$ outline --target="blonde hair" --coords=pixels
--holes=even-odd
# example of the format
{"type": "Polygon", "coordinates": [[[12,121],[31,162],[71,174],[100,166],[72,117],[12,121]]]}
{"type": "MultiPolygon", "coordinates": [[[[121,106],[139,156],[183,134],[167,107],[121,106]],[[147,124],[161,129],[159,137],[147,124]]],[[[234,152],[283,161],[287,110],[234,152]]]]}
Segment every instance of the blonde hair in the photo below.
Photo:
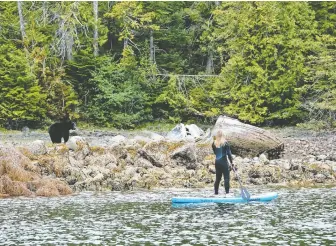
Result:
{"type": "Polygon", "coordinates": [[[225,138],[222,130],[218,130],[216,134],[215,140],[214,142],[216,147],[219,148],[219,147],[224,145],[226,141],[226,139],[225,138]]]}

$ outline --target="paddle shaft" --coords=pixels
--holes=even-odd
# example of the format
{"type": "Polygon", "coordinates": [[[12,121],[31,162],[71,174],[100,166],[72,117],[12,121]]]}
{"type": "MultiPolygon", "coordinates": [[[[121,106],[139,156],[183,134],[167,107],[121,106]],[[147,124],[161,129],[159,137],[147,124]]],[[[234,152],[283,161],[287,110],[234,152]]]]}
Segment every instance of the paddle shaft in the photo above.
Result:
{"type": "Polygon", "coordinates": [[[233,164],[231,162],[231,166],[234,172],[237,177],[241,190],[241,194],[243,198],[248,200],[250,197],[250,195],[246,188],[244,188],[242,184],[239,176],[233,164]]]}
{"type": "Polygon", "coordinates": [[[231,166],[234,172],[237,177],[239,184],[242,190],[243,187],[240,179],[240,178],[237,172],[231,162],[231,166]]]}

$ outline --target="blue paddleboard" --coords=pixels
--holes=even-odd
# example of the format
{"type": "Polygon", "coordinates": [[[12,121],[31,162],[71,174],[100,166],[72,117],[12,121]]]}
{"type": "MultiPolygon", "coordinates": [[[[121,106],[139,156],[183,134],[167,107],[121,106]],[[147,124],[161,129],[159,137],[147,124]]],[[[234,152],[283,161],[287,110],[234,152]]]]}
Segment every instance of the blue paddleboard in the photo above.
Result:
{"type": "Polygon", "coordinates": [[[278,197],[278,194],[275,192],[270,192],[272,193],[268,193],[257,195],[251,196],[249,200],[246,200],[241,197],[226,197],[228,198],[222,197],[173,197],[172,199],[172,203],[237,203],[258,202],[269,202],[278,197]]]}

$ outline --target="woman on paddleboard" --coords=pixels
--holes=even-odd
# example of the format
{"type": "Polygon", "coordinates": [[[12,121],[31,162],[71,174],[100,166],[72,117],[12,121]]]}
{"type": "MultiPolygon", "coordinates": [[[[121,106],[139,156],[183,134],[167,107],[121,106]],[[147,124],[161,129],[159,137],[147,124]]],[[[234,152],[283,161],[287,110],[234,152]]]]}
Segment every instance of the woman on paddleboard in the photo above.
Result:
{"type": "Polygon", "coordinates": [[[229,159],[232,166],[233,166],[233,160],[229,144],[228,143],[224,137],[223,131],[222,130],[218,130],[214,139],[214,141],[212,145],[212,148],[216,156],[215,164],[216,174],[216,178],[214,186],[216,196],[218,193],[219,186],[222,176],[224,176],[224,185],[226,194],[229,194],[230,184],[230,170],[228,160],[229,159]]]}

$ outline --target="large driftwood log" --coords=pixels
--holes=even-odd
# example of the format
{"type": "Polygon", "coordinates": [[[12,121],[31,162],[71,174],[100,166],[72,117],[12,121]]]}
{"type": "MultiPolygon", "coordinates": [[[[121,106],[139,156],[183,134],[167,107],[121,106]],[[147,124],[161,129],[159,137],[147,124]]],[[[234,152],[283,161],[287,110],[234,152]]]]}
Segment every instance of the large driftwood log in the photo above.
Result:
{"type": "Polygon", "coordinates": [[[272,159],[279,158],[284,149],[284,145],[282,140],[269,132],[265,130],[251,125],[245,124],[235,119],[228,117],[224,116],[220,116],[217,120],[213,131],[213,135],[217,134],[215,133],[221,128],[226,138],[230,143],[233,154],[241,156],[258,156],[262,153],[267,153],[269,158],[272,159]]]}

